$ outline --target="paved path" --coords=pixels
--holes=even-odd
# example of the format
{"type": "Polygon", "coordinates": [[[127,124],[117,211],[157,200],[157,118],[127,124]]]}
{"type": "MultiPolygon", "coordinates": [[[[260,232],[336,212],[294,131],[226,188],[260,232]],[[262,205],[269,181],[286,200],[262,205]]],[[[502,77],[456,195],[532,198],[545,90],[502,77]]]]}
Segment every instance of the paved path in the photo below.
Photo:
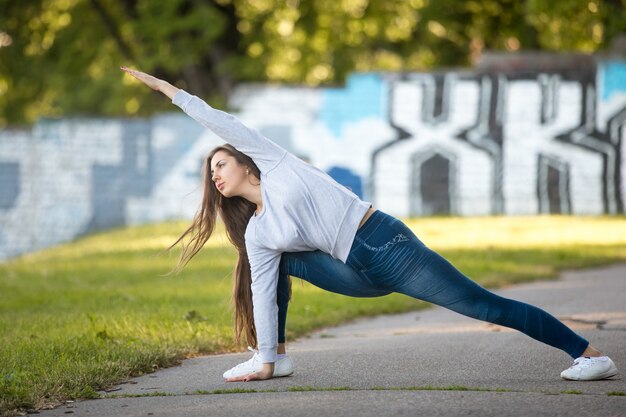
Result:
{"type": "MultiPolygon", "coordinates": [[[[441,308],[361,320],[338,327],[324,329],[286,346],[296,365],[296,372],[290,377],[245,383],[225,383],[221,376],[223,371],[249,358],[249,354],[232,354],[203,357],[187,360],[181,365],[134,379],[105,394],[116,398],[81,401],[41,412],[39,416],[237,416],[241,415],[264,416],[382,416],[386,415],[479,416],[626,416],[626,383],[620,375],[610,380],[591,382],[574,382],[561,380],[558,374],[572,362],[566,354],[537,342],[520,333],[464,317],[441,308]],[[216,390],[257,390],[244,393],[220,393],[216,390]]],[[[612,357],[624,375],[626,371],[626,264],[609,267],[563,273],[560,280],[520,285],[501,291],[497,294],[532,303],[554,314],[612,357]]]]}

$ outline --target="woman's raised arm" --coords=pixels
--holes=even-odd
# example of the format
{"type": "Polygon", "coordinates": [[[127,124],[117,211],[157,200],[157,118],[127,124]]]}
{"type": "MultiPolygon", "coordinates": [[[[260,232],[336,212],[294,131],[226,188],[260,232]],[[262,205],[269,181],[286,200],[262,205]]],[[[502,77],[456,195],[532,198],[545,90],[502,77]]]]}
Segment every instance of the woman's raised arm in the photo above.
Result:
{"type": "Polygon", "coordinates": [[[257,130],[249,128],[237,118],[225,112],[213,108],[201,99],[175,87],[169,83],[148,74],[122,66],[121,69],[153,89],[162,92],[171,99],[173,103],[182,109],[185,113],[232,145],[238,150],[252,158],[262,172],[267,174],[286,155],[287,151],[262,135],[257,130]]]}
{"type": "Polygon", "coordinates": [[[119,68],[134,77],[148,86],[154,90],[160,91],[171,99],[172,99],[179,89],[175,87],[166,81],[162,80],[150,75],[140,71],[130,69],[124,66],[122,66],[119,68]]]}

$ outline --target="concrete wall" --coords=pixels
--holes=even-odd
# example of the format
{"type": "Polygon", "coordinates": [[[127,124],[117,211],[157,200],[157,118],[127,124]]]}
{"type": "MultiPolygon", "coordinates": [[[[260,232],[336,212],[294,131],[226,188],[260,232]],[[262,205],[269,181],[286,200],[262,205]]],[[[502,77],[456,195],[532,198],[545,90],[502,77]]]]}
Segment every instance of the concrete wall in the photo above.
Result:
{"type": "MultiPolygon", "coordinates": [[[[549,62],[561,65],[537,66],[542,60],[524,59],[522,63],[498,59],[499,66],[486,66],[471,72],[388,74],[381,73],[353,74],[344,87],[317,89],[244,85],[230,99],[232,112],[287,149],[323,169],[377,207],[398,217],[440,214],[463,215],[565,213],[589,215],[624,213],[626,174],[622,161],[626,144],[626,61],[584,61],[584,65],[552,56],[549,62]]],[[[199,202],[200,167],[207,152],[222,141],[173,107],[173,113],[145,120],[101,119],[40,120],[31,131],[0,131],[0,260],[59,243],[98,229],[193,216],[199,202]]]]}

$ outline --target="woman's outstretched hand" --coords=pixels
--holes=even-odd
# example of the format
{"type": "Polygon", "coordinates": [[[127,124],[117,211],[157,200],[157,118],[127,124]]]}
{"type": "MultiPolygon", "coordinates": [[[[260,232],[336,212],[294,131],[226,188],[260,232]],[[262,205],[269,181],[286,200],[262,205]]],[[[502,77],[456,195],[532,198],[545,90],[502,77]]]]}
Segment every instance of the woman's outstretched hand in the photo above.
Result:
{"type": "Polygon", "coordinates": [[[273,377],[274,367],[274,363],[265,363],[260,371],[243,376],[226,379],[227,382],[246,382],[254,380],[264,380],[269,379],[273,377]]]}
{"type": "Polygon", "coordinates": [[[142,82],[152,89],[158,91],[160,91],[166,95],[171,99],[176,93],[178,89],[169,83],[165,81],[143,72],[131,69],[121,65],[120,69],[125,72],[129,74],[138,80],[142,82]]]}

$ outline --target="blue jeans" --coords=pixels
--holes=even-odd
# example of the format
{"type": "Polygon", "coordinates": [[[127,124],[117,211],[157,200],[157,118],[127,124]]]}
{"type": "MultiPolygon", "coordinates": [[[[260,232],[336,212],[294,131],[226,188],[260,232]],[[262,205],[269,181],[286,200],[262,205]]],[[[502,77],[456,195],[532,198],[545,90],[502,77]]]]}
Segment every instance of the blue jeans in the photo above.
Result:
{"type": "Polygon", "coordinates": [[[283,253],[277,290],[279,312],[278,323],[279,343],[285,343],[285,327],[289,298],[288,275],[301,278],[322,289],[349,296],[360,297],[375,297],[397,292],[444,307],[469,317],[515,329],[537,340],[562,350],[575,358],[580,356],[589,343],[547,312],[528,304],[499,296],[483,288],[460,272],[444,258],[428,248],[400,220],[376,210],[358,231],[345,264],[322,251],[283,253]]]}

